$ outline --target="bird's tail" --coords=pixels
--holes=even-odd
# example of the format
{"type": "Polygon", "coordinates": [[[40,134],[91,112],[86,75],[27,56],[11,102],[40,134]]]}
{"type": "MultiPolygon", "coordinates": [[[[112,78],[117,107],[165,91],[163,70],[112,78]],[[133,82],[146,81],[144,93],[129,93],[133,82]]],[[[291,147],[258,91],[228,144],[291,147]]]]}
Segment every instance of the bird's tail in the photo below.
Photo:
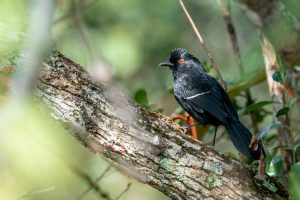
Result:
{"type": "Polygon", "coordinates": [[[252,136],[252,135],[250,132],[241,122],[237,121],[233,121],[233,122],[226,124],[225,126],[229,134],[234,145],[237,149],[239,151],[248,157],[253,158],[251,159],[258,160],[263,152],[264,155],[264,151],[262,146],[259,142],[258,144],[258,148],[255,150],[250,149],[249,146],[251,142],[252,136]]]}

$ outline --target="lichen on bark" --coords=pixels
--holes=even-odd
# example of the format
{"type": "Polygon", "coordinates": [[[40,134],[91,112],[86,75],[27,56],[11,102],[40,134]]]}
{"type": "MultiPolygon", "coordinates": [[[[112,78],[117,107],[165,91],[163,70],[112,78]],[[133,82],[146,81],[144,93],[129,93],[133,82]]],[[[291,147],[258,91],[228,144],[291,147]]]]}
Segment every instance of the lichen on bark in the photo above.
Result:
{"type": "Polygon", "coordinates": [[[83,144],[95,152],[100,152],[120,165],[140,181],[150,185],[174,199],[271,199],[277,196],[285,197],[287,193],[283,187],[279,187],[275,181],[271,183],[278,189],[276,192],[268,190],[262,184],[258,185],[254,180],[252,171],[238,161],[223,155],[198,141],[194,140],[183,133],[179,126],[173,123],[165,116],[148,111],[132,103],[119,91],[109,86],[93,81],[87,72],[78,65],[58,52],[53,52],[43,64],[39,81],[36,85],[35,92],[49,107],[54,117],[68,125],[75,137],[83,144]]]}

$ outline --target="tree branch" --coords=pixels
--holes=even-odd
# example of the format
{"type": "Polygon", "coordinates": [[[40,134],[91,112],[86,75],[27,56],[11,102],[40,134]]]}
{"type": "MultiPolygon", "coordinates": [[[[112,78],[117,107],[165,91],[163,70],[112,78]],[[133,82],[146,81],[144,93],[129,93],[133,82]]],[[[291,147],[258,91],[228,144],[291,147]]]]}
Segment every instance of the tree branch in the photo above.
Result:
{"type": "Polygon", "coordinates": [[[277,196],[286,197],[287,193],[284,187],[274,181],[259,182],[253,178],[254,174],[247,168],[239,162],[223,155],[184,134],[178,126],[169,121],[167,117],[147,111],[135,105],[127,100],[124,95],[112,88],[99,83],[93,82],[88,73],[79,66],[59,53],[54,52],[43,65],[39,81],[36,85],[36,93],[49,107],[53,116],[68,126],[79,141],[94,152],[101,152],[107,157],[118,163],[120,167],[140,181],[157,189],[173,199],[269,199],[277,196]]]}

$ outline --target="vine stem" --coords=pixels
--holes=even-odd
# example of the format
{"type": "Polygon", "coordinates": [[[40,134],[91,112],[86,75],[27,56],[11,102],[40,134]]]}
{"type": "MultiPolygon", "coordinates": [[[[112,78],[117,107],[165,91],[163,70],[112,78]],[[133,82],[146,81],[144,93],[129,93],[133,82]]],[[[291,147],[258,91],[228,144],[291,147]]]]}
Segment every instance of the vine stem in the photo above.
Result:
{"type": "Polygon", "coordinates": [[[181,6],[182,9],[186,15],[196,35],[199,40],[200,44],[203,46],[204,50],[212,64],[212,65],[218,76],[220,80],[220,83],[225,90],[226,90],[226,84],[221,74],[217,64],[210,51],[209,51],[207,46],[203,40],[201,35],[193,20],[185,6],[185,5],[182,0],[179,0],[179,2],[181,6]]]}

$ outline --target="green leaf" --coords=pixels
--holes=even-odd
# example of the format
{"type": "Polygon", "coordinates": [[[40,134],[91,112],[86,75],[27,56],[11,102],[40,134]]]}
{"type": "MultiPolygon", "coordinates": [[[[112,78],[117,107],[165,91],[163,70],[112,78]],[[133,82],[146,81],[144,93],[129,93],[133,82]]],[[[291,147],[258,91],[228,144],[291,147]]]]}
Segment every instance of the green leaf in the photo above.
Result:
{"type": "Polygon", "coordinates": [[[282,83],[282,77],[280,71],[275,71],[277,72],[274,72],[272,76],[273,80],[277,82],[282,83]]]}
{"type": "Polygon", "coordinates": [[[270,164],[266,172],[267,172],[268,175],[275,176],[275,175],[278,176],[284,176],[285,172],[285,171],[282,158],[281,156],[274,156],[271,162],[270,163],[270,164]]]}
{"type": "Polygon", "coordinates": [[[289,179],[289,191],[291,195],[291,198],[289,199],[295,200],[299,200],[300,198],[300,189],[299,191],[300,185],[300,181],[299,183],[300,175],[300,162],[296,162],[292,167],[288,177],[289,179]]]}
{"type": "Polygon", "coordinates": [[[264,128],[260,131],[258,132],[256,136],[258,138],[256,139],[261,139],[270,133],[271,130],[275,128],[281,127],[283,125],[279,122],[276,122],[264,128]]]}
{"type": "Polygon", "coordinates": [[[284,107],[282,108],[276,113],[276,117],[278,117],[284,115],[285,115],[289,112],[290,108],[288,107],[284,107]]]}
{"type": "Polygon", "coordinates": [[[134,99],[136,102],[142,106],[146,106],[145,107],[149,105],[149,103],[147,93],[144,89],[141,89],[137,91],[136,92],[134,96],[134,99]]]}
{"type": "Polygon", "coordinates": [[[299,65],[295,65],[293,68],[294,71],[298,73],[300,72],[300,66],[299,65]]]}
{"type": "Polygon", "coordinates": [[[261,108],[266,105],[271,104],[274,102],[272,101],[261,101],[254,103],[250,105],[245,109],[244,110],[242,113],[245,114],[251,113],[250,112],[258,109],[261,108]]]}

